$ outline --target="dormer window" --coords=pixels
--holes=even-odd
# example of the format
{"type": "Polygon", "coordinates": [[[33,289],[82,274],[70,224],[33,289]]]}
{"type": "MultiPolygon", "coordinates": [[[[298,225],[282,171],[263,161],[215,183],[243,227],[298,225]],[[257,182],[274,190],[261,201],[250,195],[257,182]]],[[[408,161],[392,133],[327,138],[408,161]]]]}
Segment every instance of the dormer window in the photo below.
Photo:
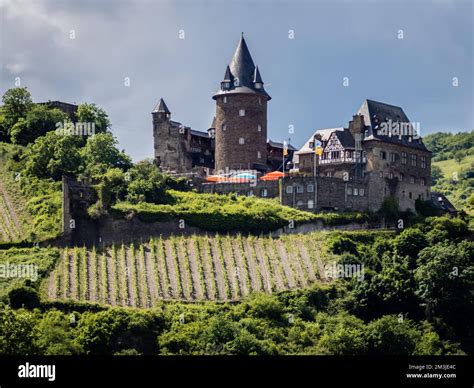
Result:
{"type": "Polygon", "coordinates": [[[230,82],[225,82],[227,81],[223,82],[222,81],[221,86],[222,90],[228,90],[230,87],[230,82]]]}
{"type": "Polygon", "coordinates": [[[263,84],[258,82],[257,82],[254,84],[256,89],[261,89],[263,86],[263,84]]]}

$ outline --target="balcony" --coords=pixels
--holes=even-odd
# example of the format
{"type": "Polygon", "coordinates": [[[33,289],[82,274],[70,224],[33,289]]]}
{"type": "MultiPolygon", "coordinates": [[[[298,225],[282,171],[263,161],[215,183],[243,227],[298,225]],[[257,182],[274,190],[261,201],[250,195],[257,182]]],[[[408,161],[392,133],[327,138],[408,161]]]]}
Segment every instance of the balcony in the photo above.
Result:
{"type": "Polygon", "coordinates": [[[354,158],[349,158],[343,157],[345,158],[327,159],[320,159],[319,162],[320,165],[333,164],[347,163],[351,163],[355,164],[356,162],[365,163],[366,163],[367,160],[366,157],[363,157],[362,160],[354,158]]]}

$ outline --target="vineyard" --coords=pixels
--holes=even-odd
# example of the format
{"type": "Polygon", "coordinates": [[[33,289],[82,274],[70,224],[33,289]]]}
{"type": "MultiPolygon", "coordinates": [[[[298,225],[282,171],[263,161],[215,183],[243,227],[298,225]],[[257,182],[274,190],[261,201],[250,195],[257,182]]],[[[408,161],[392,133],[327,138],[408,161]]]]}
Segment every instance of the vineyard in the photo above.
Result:
{"type": "Polygon", "coordinates": [[[21,225],[17,218],[16,213],[12,204],[9,196],[3,188],[1,181],[0,183],[0,241],[13,241],[20,240],[22,236],[21,225]]]}
{"type": "Polygon", "coordinates": [[[327,254],[323,254],[321,234],[314,233],[306,235],[292,235],[274,239],[267,237],[218,236],[214,237],[203,236],[159,238],[142,244],[111,246],[102,250],[79,248],[67,248],[63,250],[61,259],[47,281],[48,298],[52,300],[74,300],[94,302],[104,304],[146,308],[152,307],[157,300],[212,301],[237,301],[255,291],[273,293],[289,289],[304,288],[315,282],[325,281],[323,267],[327,254]]]}

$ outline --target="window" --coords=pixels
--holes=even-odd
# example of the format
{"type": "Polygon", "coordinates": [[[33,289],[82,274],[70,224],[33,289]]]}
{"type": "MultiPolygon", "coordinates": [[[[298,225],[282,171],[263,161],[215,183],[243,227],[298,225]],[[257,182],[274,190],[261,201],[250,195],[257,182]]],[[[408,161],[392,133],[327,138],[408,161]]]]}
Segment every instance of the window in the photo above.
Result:
{"type": "Polygon", "coordinates": [[[222,131],[226,131],[226,126],[224,123],[222,126],[222,131]]]}
{"type": "Polygon", "coordinates": [[[360,196],[364,196],[365,192],[365,189],[364,188],[360,188],[359,190],[359,194],[360,196]]]}
{"type": "Polygon", "coordinates": [[[261,197],[267,197],[268,193],[267,189],[265,188],[263,189],[261,189],[261,197]]]}
{"type": "Polygon", "coordinates": [[[258,126],[258,132],[261,132],[262,128],[260,124],[258,126]]]}
{"type": "Polygon", "coordinates": [[[308,184],[307,187],[307,191],[308,193],[313,192],[314,192],[314,185],[312,184],[308,184]]]}
{"type": "Polygon", "coordinates": [[[400,181],[402,181],[404,180],[404,174],[402,173],[400,173],[400,179],[399,177],[400,181]]]}
{"type": "Polygon", "coordinates": [[[330,171],[329,170],[326,174],[327,177],[332,177],[332,172],[330,171]]]}
{"type": "Polygon", "coordinates": [[[359,189],[355,188],[353,190],[353,195],[356,196],[358,195],[358,190],[359,189]]]}
{"type": "Polygon", "coordinates": [[[352,188],[351,187],[347,187],[347,195],[352,195],[352,188]]]}
{"type": "Polygon", "coordinates": [[[383,172],[380,172],[379,174],[380,178],[383,178],[383,172]]]}
{"type": "Polygon", "coordinates": [[[391,153],[390,155],[390,159],[392,163],[396,162],[397,156],[397,154],[395,153],[391,153]]]}
{"type": "Polygon", "coordinates": [[[402,152],[402,156],[401,160],[402,164],[407,164],[407,154],[406,152],[402,152]]]}
{"type": "Polygon", "coordinates": [[[308,209],[313,209],[314,207],[314,201],[312,200],[308,200],[308,204],[307,202],[308,209]]]}
{"type": "Polygon", "coordinates": [[[409,198],[412,199],[412,192],[409,192],[409,198]]]}
{"type": "Polygon", "coordinates": [[[245,139],[241,137],[240,139],[239,137],[239,144],[241,145],[245,144],[245,139]]]}
{"type": "Polygon", "coordinates": [[[224,96],[223,101],[225,103],[227,103],[227,96],[224,96]]]}
{"type": "Polygon", "coordinates": [[[387,156],[385,151],[380,151],[380,157],[382,160],[386,160],[387,156]]]}
{"type": "Polygon", "coordinates": [[[262,100],[260,96],[259,99],[259,105],[262,105],[262,100]]]}
{"type": "Polygon", "coordinates": [[[259,150],[257,153],[257,158],[260,159],[261,159],[261,153],[259,150]]]}
{"type": "Polygon", "coordinates": [[[410,176],[410,183],[414,184],[415,182],[415,177],[414,176],[410,176]]]}
{"type": "Polygon", "coordinates": [[[411,154],[411,165],[416,167],[417,163],[417,155],[415,154],[411,154]]]}
{"type": "Polygon", "coordinates": [[[421,178],[420,180],[420,184],[423,186],[427,185],[426,184],[426,179],[425,178],[421,178]]]}
{"type": "Polygon", "coordinates": [[[304,187],[301,185],[297,185],[296,190],[297,193],[303,193],[304,191],[304,187]]]}
{"type": "Polygon", "coordinates": [[[287,186],[286,189],[286,193],[289,194],[293,193],[293,186],[287,186]]]}
{"type": "Polygon", "coordinates": [[[393,179],[393,174],[391,171],[389,174],[389,179],[393,179]]]}
{"type": "Polygon", "coordinates": [[[296,204],[298,208],[299,207],[302,207],[304,204],[302,200],[298,200],[296,204]]]}
{"type": "Polygon", "coordinates": [[[239,116],[245,116],[245,110],[244,109],[240,109],[239,112],[239,116]]]}
{"type": "Polygon", "coordinates": [[[251,190],[248,192],[248,196],[253,196],[254,194],[253,190],[251,190]]]}
{"type": "Polygon", "coordinates": [[[421,168],[425,169],[426,167],[426,156],[421,156],[421,168]]]}

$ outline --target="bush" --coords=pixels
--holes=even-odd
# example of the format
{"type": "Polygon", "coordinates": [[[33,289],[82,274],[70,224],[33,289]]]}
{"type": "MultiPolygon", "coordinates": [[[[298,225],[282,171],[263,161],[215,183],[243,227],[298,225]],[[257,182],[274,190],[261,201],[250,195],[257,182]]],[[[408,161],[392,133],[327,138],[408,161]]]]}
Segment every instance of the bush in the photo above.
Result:
{"type": "Polygon", "coordinates": [[[32,309],[40,306],[40,299],[37,291],[33,288],[26,286],[14,289],[13,289],[8,293],[8,297],[10,306],[15,309],[25,307],[23,308],[32,309]]]}

